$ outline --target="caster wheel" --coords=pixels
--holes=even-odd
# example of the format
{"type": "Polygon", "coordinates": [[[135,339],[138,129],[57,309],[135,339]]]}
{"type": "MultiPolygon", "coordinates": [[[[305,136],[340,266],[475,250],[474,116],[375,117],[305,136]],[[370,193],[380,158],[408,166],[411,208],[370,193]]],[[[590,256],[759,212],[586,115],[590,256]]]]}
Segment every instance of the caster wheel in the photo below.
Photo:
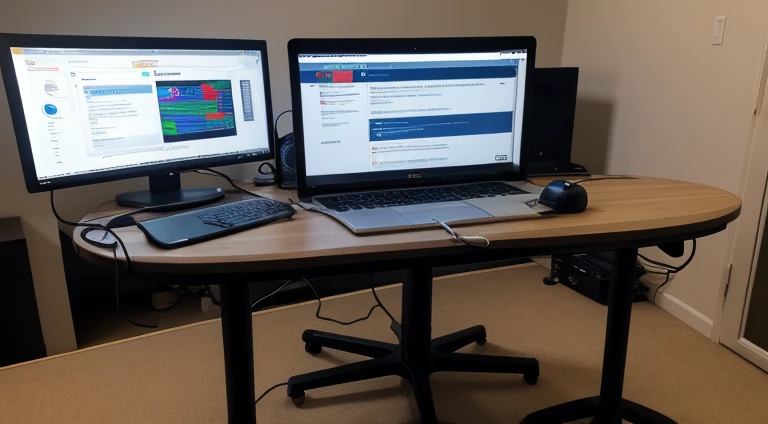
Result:
{"type": "Polygon", "coordinates": [[[487,343],[487,339],[488,338],[484,337],[481,339],[477,340],[477,344],[481,346],[486,344],[487,343]]]}
{"type": "Polygon", "coordinates": [[[308,343],[305,343],[305,351],[310,354],[314,356],[320,354],[322,350],[322,346],[310,342],[306,342],[308,343]]]}
{"type": "Polygon", "coordinates": [[[538,380],[538,374],[524,374],[524,381],[530,385],[535,385],[538,380]]]}
{"type": "Polygon", "coordinates": [[[298,407],[305,403],[306,400],[306,396],[304,395],[301,396],[292,398],[292,401],[295,406],[298,407]]]}

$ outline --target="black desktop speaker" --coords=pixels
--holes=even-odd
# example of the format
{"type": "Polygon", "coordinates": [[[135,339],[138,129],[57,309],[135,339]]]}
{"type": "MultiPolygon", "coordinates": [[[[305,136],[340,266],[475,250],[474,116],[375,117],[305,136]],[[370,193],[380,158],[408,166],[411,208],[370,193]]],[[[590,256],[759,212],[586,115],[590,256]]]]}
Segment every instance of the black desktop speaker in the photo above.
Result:
{"type": "Polygon", "coordinates": [[[294,141],[293,133],[290,133],[276,139],[275,157],[276,167],[276,181],[279,188],[286,189],[296,189],[297,180],[294,141]]]}
{"type": "Polygon", "coordinates": [[[534,76],[533,95],[528,148],[529,170],[530,174],[576,172],[583,172],[578,169],[566,169],[570,165],[578,82],[579,68],[571,67],[562,68],[536,68],[534,76]]]}

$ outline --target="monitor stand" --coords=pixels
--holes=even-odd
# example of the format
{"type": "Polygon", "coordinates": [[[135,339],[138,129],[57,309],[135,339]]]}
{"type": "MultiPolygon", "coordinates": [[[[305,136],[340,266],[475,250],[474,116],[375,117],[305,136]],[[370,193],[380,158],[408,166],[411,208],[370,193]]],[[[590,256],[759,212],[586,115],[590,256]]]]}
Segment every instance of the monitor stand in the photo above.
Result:
{"type": "Polygon", "coordinates": [[[219,187],[203,188],[193,188],[181,189],[181,179],[179,173],[149,175],[149,190],[144,190],[118,194],[115,198],[118,205],[127,207],[150,208],[156,211],[166,211],[190,208],[208,203],[214,202],[224,197],[224,191],[219,187]]]}

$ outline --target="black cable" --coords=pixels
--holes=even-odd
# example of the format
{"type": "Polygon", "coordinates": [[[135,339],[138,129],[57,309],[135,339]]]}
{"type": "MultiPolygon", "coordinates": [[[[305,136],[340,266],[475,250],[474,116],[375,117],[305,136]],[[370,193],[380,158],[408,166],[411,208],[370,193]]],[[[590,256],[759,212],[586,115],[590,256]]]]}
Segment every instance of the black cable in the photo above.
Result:
{"type": "Polygon", "coordinates": [[[213,294],[211,290],[210,285],[205,285],[204,287],[203,296],[208,297],[215,306],[221,307],[221,303],[220,302],[213,294]]]}
{"type": "Polygon", "coordinates": [[[664,286],[670,282],[670,278],[671,272],[667,272],[666,275],[664,282],[654,291],[654,294],[653,303],[656,304],[656,298],[658,293],[664,286]]]}
{"type": "Polygon", "coordinates": [[[283,383],[277,384],[271,387],[264,392],[257,398],[255,402],[256,404],[261,400],[268,394],[275,389],[283,386],[287,386],[289,382],[285,382],[283,383]]]}
{"type": "Polygon", "coordinates": [[[211,175],[199,171],[203,170],[209,172],[218,176],[225,179],[230,185],[233,188],[248,195],[261,198],[262,196],[242,188],[237,185],[230,177],[225,174],[210,168],[203,168],[200,170],[195,170],[196,173],[203,175],[211,175]]]}
{"type": "Polygon", "coordinates": [[[118,314],[129,323],[139,327],[148,328],[157,328],[158,324],[156,320],[154,324],[140,323],[132,320],[123,314],[120,309],[119,298],[119,262],[117,256],[117,250],[116,245],[113,251],[115,262],[115,274],[116,296],[115,298],[116,302],[116,309],[118,314]]]}
{"type": "Polygon", "coordinates": [[[599,177],[583,179],[572,183],[570,184],[577,185],[581,183],[586,182],[605,180],[611,180],[632,179],[638,179],[638,177],[626,176],[606,176],[604,177],[599,177]]]}
{"type": "MultiPolygon", "coordinates": [[[[318,307],[316,313],[316,317],[319,319],[336,323],[342,325],[351,325],[369,318],[374,310],[378,307],[382,309],[391,320],[397,322],[397,321],[389,311],[385,307],[378,297],[373,284],[373,274],[371,274],[371,290],[377,304],[373,306],[365,317],[359,318],[349,322],[345,322],[326,317],[321,316],[320,313],[322,306],[322,300],[312,284],[307,279],[303,278],[302,279],[306,284],[312,290],[316,300],[318,301],[318,307]]],[[[295,280],[290,280],[285,282],[275,290],[268,294],[262,297],[252,304],[252,310],[261,302],[273,296],[284,289],[287,286],[295,280]]]]}
{"type": "Polygon", "coordinates": [[[257,169],[257,172],[262,175],[274,175],[276,171],[274,166],[271,163],[267,162],[262,162],[257,169]],[[267,166],[268,170],[269,171],[263,171],[262,168],[267,166]]]}
{"type": "Polygon", "coordinates": [[[347,326],[352,325],[357,323],[369,319],[375,309],[381,307],[381,305],[377,303],[377,304],[371,307],[367,315],[363,317],[347,322],[340,321],[335,319],[321,316],[320,314],[322,306],[322,301],[314,287],[306,278],[301,278],[310,288],[313,292],[317,301],[318,301],[318,306],[315,315],[318,319],[335,323],[340,325],[347,326]]]}
{"type": "Polygon", "coordinates": [[[687,267],[692,261],[695,255],[697,247],[697,240],[692,238],[692,247],[690,255],[680,266],[675,266],[658,261],[652,260],[641,254],[638,254],[639,257],[653,265],[642,264],[647,274],[665,275],[665,279],[663,283],[658,286],[654,292],[653,303],[656,304],[656,298],[659,291],[671,281],[671,275],[678,273],[687,267]],[[665,272],[648,270],[645,266],[666,270],[665,272]]]}
{"type": "MultiPolygon", "coordinates": [[[[274,140],[276,144],[279,138],[278,133],[278,124],[281,117],[289,112],[292,113],[291,109],[282,112],[275,118],[274,131],[274,140]]],[[[276,157],[277,156],[277,152],[275,152],[276,157]]]]}
{"type": "MultiPolygon", "coordinates": [[[[54,215],[58,221],[66,225],[76,227],[99,228],[111,234],[119,244],[123,251],[126,261],[126,274],[130,274],[133,268],[131,260],[124,243],[120,237],[116,235],[112,229],[102,224],[90,223],[82,223],[69,221],[62,218],[59,214],[55,207],[54,196],[54,191],[52,189],[50,197],[51,208],[54,215]]],[[[117,257],[117,245],[113,251],[115,261],[116,304],[117,313],[128,322],[139,327],[150,328],[157,328],[159,324],[144,324],[133,321],[121,313],[119,303],[119,261],[117,257]]]]}
{"type": "MultiPolygon", "coordinates": [[[[84,223],[89,223],[93,221],[109,218],[115,217],[124,213],[125,212],[118,212],[116,213],[100,217],[89,219],[91,220],[81,221],[84,223]]],[[[115,200],[109,200],[100,204],[91,210],[92,211],[96,210],[104,206],[109,203],[113,202],[115,200]]]]}
{"type": "Polygon", "coordinates": [[[126,274],[132,273],[133,269],[133,265],[124,243],[120,237],[116,235],[112,229],[102,224],[94,223],[82,223],[69,221],[62,218],[58,213],[55,206],[54,195],[55,190],[50,191],[50,202],[52,211],[57,220],[63,224],[75,227],[100,228],[111,234],[119,244],[123,251],[126,261],[126,274]]]}
{"type": "Polygon", "coordinates": [[[391,320],[393,322],[397,322],[397,321],[394,317],[387,309],[380,300],[375,289],[375,287],[373,283],[373,274],[370,275],[372,275],[371,280],[372,278],[371,290],[374,297],[378,305],[385,313],[391,320]]]}
{"type": "Polygon", "coordinates": [[[693,238],[692,243],[692,247],[691,254],[685,262],[679,266],[675,266],[658,261],[652,260],[641,254],[637,256],[648,262],[652,264],[657,265],[661,267],[669,268],[674,273],[680,272],[684,269],[690,264],[694,257],[696,252],[697,246],[697,240],[693,238]]]}

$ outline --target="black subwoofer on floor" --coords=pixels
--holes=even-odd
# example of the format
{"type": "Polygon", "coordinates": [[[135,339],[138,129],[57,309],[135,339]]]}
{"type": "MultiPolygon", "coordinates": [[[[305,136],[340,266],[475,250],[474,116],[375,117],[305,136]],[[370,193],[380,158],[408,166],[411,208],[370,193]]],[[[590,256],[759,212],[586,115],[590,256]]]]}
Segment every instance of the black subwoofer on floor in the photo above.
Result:
{"type": "MultiPolygon", "coordinates": [[[[613,252],[600,252],[596,253],[561,255],[553,255],[552,260],[551,278],[545,279],[545,283],[551,284],[559,283],[568,287],[603,305],[607,305],[611,278],[613,270],[614,256],[613,252]]],[[[648,287],[639,282],[639,278],[647,273],[641,266],[637,264],[633,298],[635,302],[647,300],[648,287]]]]}

